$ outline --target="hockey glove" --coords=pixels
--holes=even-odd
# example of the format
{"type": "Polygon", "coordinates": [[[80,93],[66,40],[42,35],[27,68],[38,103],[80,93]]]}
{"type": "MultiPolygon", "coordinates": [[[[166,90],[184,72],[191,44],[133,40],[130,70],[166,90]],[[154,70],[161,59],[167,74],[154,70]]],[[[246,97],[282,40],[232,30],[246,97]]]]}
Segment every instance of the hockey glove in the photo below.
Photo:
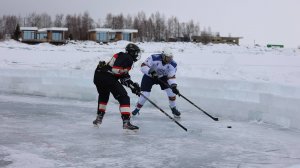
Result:
{"type": "Polygon", "coordinates": [[[106,62],[104,61],[99,61],[98,68],[102,68],[106,66],[106,62]]]}
{"type": "Polygon", "coordinates": [[[127,77],[123,78],[120,78],[120,82],[123,86],[124,85],[128,87],[133,84],[133,81],[129,78],[131,77],[127,77]]]}
{"type": "Polygon", "coordinates": [[[179,90],[177,88],[177,84],[172,84],[171,87],[173,93],[177,95],[178,93],[179,95],[179,90]]]}
{"type": "Polygon", "coordinates": [[[156,71],[154,69],[150,69],[148,73],[153,79],[157,80],[158,79],[158,75],[156,71]]]}
{"type": "Polygon", "coordinates": [[[131,88],[130,86],[132,93],[133,93],[139,96],[141,89],[138,83],[135,83],[131,84],[131,88]]]}

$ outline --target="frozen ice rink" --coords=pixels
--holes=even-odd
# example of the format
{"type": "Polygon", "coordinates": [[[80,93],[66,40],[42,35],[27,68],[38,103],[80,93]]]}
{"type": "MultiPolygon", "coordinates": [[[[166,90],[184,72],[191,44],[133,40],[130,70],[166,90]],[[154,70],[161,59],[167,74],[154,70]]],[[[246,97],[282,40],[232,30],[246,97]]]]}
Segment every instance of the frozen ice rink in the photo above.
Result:
{"type": "MultiPolygon", "coordinates": [[[[298,107],[300,103],[300,52],[296,49],[273,49],[262,47],[216,45],[203,46],[199,44],[187,43],[144,43],[138,44],[143,50],[142,58],[135,66],[131,74],[134,81],[140,82],[142,75],[138,67],[150,54],[159,52],[166,45],[173,50],[178,66],[178,87],[181,93],[213,116],[219,117],[220,121],[215,122],[182,98],[177,97],[178,108],[182,113],[182,118],[178,121],[188,129],[187,133],[148,102],[138,116],[132,118],[132,122],[141,128],[135,133],[123,130],[117,101],[111,96],[102,125],[98,128],[93,127],[92,122],[96,118],[97,98],[96,89],[92,83],[93,71],[99,60],[107,60],[116,52],[123,51],[127,42],[123,41],[106,45],[89,42],[83,43],[71,43],[64,46],[53,46],[48,44],[32,45],[21,44],[13,41],[0,42],[0,167],[11,168],[80,168],[94,167],[167,168],[300,168],[300,116],[298,107]]],[[[157,85],[149,98],[171,115],[166,96],[157,85]]],[[[128,91],[131,99],[132,110],[138,98],[128,91]]]]}

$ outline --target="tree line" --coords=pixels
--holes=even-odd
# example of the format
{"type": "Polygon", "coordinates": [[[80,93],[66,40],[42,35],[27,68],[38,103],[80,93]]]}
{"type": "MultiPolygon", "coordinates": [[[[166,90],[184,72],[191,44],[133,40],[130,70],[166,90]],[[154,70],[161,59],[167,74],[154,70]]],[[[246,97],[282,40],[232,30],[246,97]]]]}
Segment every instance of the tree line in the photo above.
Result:
{"type": "Polygon", "coordinates": [[[199,24],[191,20],[187,22],[180,22],[178,18],[174,16],[167,18],[159,12],[154,13],[148,16],[143,12],[138,12],[135,16],[128,15],[124,16],[122,13],[115,15],[108,13],[103,21],[99,18],[96,22],[86,11],[82,14],[56,14],[53,19],[49,14],[45,13],[38,14],[34,12],[25,17],[13,15],[3,15],[0,19],[0,39],[4,39],[7,34],[11,35],[15,39],[17,27],[36,27],[40,28],[53,27],[64,27],[68,28],[68,32],[66,34],[67,38],[75,40],[88,40],[88,30],[95,28],[129,29],[137,29],[138,31],[137,37],[139,41],[163,41],[180,38],[185,41],[190,41],[191,35],[200,35],[200,29],[199,24]]]}

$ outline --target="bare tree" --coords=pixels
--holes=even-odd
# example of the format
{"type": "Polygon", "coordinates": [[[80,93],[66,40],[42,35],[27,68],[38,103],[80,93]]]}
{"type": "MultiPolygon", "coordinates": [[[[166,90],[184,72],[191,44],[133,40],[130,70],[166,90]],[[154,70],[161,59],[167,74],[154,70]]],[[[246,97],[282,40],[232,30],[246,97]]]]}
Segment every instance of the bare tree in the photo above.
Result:
{"type": "Polygon", "coordinates": [[[57,14],[55,17],[54,23],[54,27],[62,27],[63,25],[63,21],[64,15],[62,14],[57,14]]]}
{"type": "Polygon", "coordinates": [[[28,15],[26,21],[27,19],[27,26],[34,27],[41,27],[42,25],[42,20],[41,16],[37,14],[34,12],[28,15]]]}
{"type": "Polygon", "coordinates": [[[123,29],[124,25],[124,19],[123,14],[119,14],[121,15],[113,16],[112,23],[112,28],[115,29],[123,29]]]}
{"type": "Polygon", "coordinates": [[[73,40],[73,34],[72,34],[74,30],[71,28],[73,28],[72,25],[72,16],[71,15],[67,15],[65,19],[65,22],[64,27],[67,27],[68,28],[68,32],[66,34],[66,38],[70,38],[68,39],[73,40]]]}
{"type": "Polygon", "coordinates": [[[197,23],[194,28],[194,29],[192,33],[192,35],[199,35],[200,33],[200,28],[199,23],[197,23]]]}
{"type": "Polygon", "coordinates": [[[3,18],[0,18],[0,39],[3,39],[4,37],[4,23],[3,18]]]}
{"type": "Polygon", "coordinates": [[[73,25],[75,31],[74,36],[75,39],[80,40],[82,39],[81,34],[82,36],[81,32],[82,32],[81,28],[82,30],[81,24],[82,26],[82,18],[80,13],[77,17],[75,14],[74,18],[75,22],[74,20],[73,25]]]}
{"type": "Polygon", "coordinates": [[[46,13],[43,13],[40,15],[41,19],[41,27],[46,28],[47,27],[51,27],[52,25],[52,20],[51,16],[46,13]]]}
{"type": "Polygon", "coordinates": [[[145,34],[147,34],[146,29],[146,25],[144,24],[147,20],[146,18],[146,14],[142,11],[140,12],[138,12],[137,16],[134,17],[133,28],[138,30],[138,34],[137,35],[140,41],[145,41],[145,36],[146,38],[145,34]]]}
{"type": "Polygon", "coordinates": [[[102,26],[102,22],[101,19],[98,19],[97,23],[96,21],[95,23],[95,27],[100,28],[102,26]]]}
{"type": "Polygon", "coordinates": [[[79,40],[80,38],[80,26],[79,26],[81,21],[80,16],[75,15],[71,16],[73,15],[68,15],[66,16],[65,27],[69,28],[68,29],[67,37],[68,36],[71,40],[75,39],[73,40],[79,40]]]}
{"type": "Polygon", "coordinates": [[[112,28],[113,26],[113,15],[110,13],[109,12],[106,16],[106,18],[105,22],[104,27],[108,28],[112,28]]]}
{"type": "Polygon", "coordinates": [[[154,40],[155,32],[153,31],[155,28],[155,26],[152,19],[150,17],[149,19],[144,21],[145,29],[145,36],[144,34],[146,41],[152,41],[154,40]]]}
{"type": "Polygon", "coordinates": [[[94,28],[94,22],[92,18],[90,16],[88,12],[86,12],[82,15],[67,15],[65,21],[65,27],[69,28],[68,29],[68,35],[70,39],[79,40],[87,40],[88,38],[88,30],[94,28]]]}
{"type": "Polygon", "coordinates": [[[172,17],[168,19],[167,24],[167,29],[166,33],[167,31],[166,37],[169,38],[177,38],[179,36],[179,32],[177,32],[181,29],[178,28],[179,24],[179,22],[177,18],[178,17],[173,16],[172,17]]]}
{"type": "Polygon", "coordinates": [[[141,30],[138,18],[136,17],[135,16],[133,23],[133,28],[138,30],[137,36],[139,39],[139,41],[143,41],[142,35],[140,30],[141,30]]]}
{"type": "Polygon", "coordinates": [[[164,34],[166,26],[165,25],[165,19],[163,15],[162,16],[159,12],[155,12],[157,13],[151,15],[151,18],[154,22],[155,29],[154,30],[154,39],[155,41],[159,41],[164,40],[163,38],[165,37],[164,34]]]}
{"type": "Polygon", "coordinates": [[[3,19],[3,35],[8,34],[12,36],[13,36],[14,32],[16,27],[19,22],[18,18],[16,16],[12,15],[5,16],[4,14],[3,19]]]}
{"type": "Polygon", "coordinates": [[[127,16],[124,20],[124,28],[125,28],[129,29],[133,27],[133,20],[131,16],[132,15],[127,15],[127,16]]]}
{"type": "Polygon", "coordinates": [[[186,41],[190,41],[192,35],[195,30],[195,25],[193,21],[194,20],[190,20],[186,25],[186,31],[184,35],[184,36],[186,39],[186,41]]]}
{"type": "Polygon", "coordinates": [[[166,31],[166,39],[172,38],[172,32],[174,28],[173,29],[172,18],[170,18],[167,20],[166,31]]]}
{"type": "Polygon", "coordinates": [[[188,35],[187,34],[187,24],[183,22],[181,24],[180,22],[181,33],[180,31],[180,36],[179,36],[182,40],[182,38],[185,39],[186,39],[188,35]]]}
{"type": "Polygon", "coordinates": [[[206,30],[205,26],[204,28],[204,31],[201,32],[201,41],[203,44],[207,44],[211,42],[211,37],[212,35],[210,31],[210,27],[208,32],[208,30],[206,30]]]}
{"type": "Polygon", "coordinates": [[[90,16],[88,12],[85,12],[82,17],[81,22],[81,27],[80,25],[81,29],[80,34],[81,40],[87,40],[88,38],[88,30],[93,28],[93,22],[94,22],[92,18],[90,16]]]}

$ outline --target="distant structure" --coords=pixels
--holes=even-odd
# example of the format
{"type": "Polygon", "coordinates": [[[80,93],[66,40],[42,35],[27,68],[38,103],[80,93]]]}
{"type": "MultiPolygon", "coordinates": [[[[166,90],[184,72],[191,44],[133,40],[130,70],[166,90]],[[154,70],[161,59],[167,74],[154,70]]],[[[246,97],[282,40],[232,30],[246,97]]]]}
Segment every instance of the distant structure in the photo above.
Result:
{"type": "Polygon", "coordinates": [[[88,39],[93,41],[106,43],[108,42],[112,42],[121,40],[132,41],[136,41],[137,37],[137,34],[138,30],[134,29],[120,29],[102,28],[96,28],[88,31],[88,39]]]}
{"type": "Polygon", "coordinates": [[[241,37],[230,37],[232,36],[227,37],[223,37],[218,34],[220,33],[216,33],[214,34],[205,32],[201,32],[201,35],[199,36],[192,36],[191,38],[193,42],[200,42],[204,44],[212,43],[215,44],[221,44],[219,43],[228,44],[232,44],[239,45],[239,39],[243,38],[241,37]]]}
{"type": "Polygon", "coordinates": [[[68,31],[68,28],[63,28],[55,27],[38,29],[37,27],[20,27],[21,33],[21,41],[25,43],[34,44],[45,42],[48,42],[54,44],[62,44],[66,43],[65,36],[65,32],[68,31]]]}
{"type": "Polygon", "coordinates": [[[166,40],[169,42],[190,42],[190,38],[188,37],[171,37],[166,40]]]}
{"type": "Polygon", "coordinates": [[[278,44],[267,44],[267,47],[270,48],[284,48],[284,45],[278,44]]]}

